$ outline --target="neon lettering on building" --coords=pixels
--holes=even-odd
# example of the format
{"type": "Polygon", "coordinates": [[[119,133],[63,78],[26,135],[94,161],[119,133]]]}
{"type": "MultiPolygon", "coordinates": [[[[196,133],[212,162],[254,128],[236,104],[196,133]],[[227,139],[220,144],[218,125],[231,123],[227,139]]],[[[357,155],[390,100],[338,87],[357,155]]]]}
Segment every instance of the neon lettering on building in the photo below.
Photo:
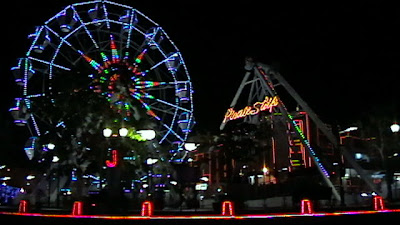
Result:
{"type": "Polygon", "coordinates": [[[255,115],[263,111],[269,111],[271,114],[275,106],[276,108],[279,104],[279,100],[277,96],[273,97],[266,96],[264,100],[265,101],[253,103],[253,106],[248,106],[236,112],[233,108],[229,108],[225,115],[225,117],[223,121],[225,123],[231,120],[234,120],[246,117],[246,116],[255,115]]]}

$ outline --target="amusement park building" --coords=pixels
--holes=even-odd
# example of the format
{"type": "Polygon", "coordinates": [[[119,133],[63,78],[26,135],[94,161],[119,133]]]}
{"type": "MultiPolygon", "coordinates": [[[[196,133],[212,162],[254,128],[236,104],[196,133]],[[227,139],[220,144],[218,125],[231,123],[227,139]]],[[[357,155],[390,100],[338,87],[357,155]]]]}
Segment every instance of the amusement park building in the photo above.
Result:
{"type": "MultiPolygon", "coordinates": [[[[283,119],[281,114],[276,113],[265,116],[262,124],[254,125],[250,124],[238,123],[234,124],[222,133],[213,145],[198,151],[194,156],[194,161],[192,165],[200,170],[200,177],[207,177],[210,193],[223,189],[229,183],[242,184],[240,185],[262,186],[268,184],[277,184],[286,182],[290,174],[300,173],[310,171],[314,174],[316,168],[312,158],[300,139],[296,137],[295,133],[289,124],[283,119]],[[241,150],[240,156],[233,148],[241,150]]],[[[302,111],[296,111],[291,113],[295,121],[310,142],[313,147],[324,161],[331,174],[336,175],[340,169],[338,168],[340,158],[324,135],[319,131],[306,112],[302,111]]]]}

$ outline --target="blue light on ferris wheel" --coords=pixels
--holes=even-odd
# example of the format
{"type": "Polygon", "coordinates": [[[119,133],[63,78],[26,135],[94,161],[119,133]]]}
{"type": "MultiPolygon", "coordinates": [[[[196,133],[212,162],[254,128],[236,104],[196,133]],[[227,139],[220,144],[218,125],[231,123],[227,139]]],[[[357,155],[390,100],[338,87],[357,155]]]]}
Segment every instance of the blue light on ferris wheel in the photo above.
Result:
{"type": "Polygon", "coordinates": [[[67,8],[59,14],[57,16],[60,26],[60,30],[65,33],[67,33],[71,32],[75,25],[78,21],[72,8],[67,8]]]}
{"type": "Polygon", "coordinates": [[[32,160],[35,155],[35,152],[38,147],[38,137],[30,137],[26,143],[24,149],[24,151],[29,160],[32,160]]]}
{"type": "Polygon", "coordinates": [[[19,58],[18,61],[18,65],[14,67],[11,68],[11,70],[15,78],[15,82],[20,86],[24,86],[28,79],[29,80],[35,73],[35,71],[33,70],[31,61],[27,58],[19,58]]]}

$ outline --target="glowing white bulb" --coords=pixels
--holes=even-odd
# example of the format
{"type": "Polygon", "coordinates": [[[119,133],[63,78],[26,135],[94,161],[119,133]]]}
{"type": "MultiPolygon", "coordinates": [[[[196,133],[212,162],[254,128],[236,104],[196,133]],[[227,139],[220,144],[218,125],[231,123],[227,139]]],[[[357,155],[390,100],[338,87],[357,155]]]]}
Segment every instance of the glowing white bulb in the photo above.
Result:
{"type": "Polygon", "coordinates": [[[150,158],[149,157],[146,161],[147,166],[148,165],[152,165],[158,162],[158,159],[150,158]]]}
{"type": "Polygon", "coordinates": [[[47,148],[50,150],[54,150],[56,146],[54,144],[50,143],[47,145],[47,148]]]}
{"type": "Polygon", "coordinates": [[[140,135],[141,135],[141,137],[147,140],[153,140],[156,136],[156,134],[154,130],[140,130],[136,132],[140,135]]]}
{"type": "Polygon", "coordinates": [[[396,123],[395,123],[391,125],[390,128],[393,133],[396,133],[400,131],[400,125],[396,123]]]}
{"type": "Polygon", "coordinates": [[[60,160],[58,156],[53,156],[52,162],[55,163],[59,162],[59,160],[60,160]]]}
{"type": "Polygon", "coordinates": [[[191,143],[186,143],[185,142],[184,147],[187,151],[193,151],[197,149],[198,145],[199,144],[191,143]]]}
{"type": "Polygon", "coordinates": [[[119,135],[122,137],[126,137],[127,136],[129,131],[128,130],[127,128],[120,128],[119,131],[119,135]]]}
{"type": "Polygon", "coordinates": [[[106,137],[110,137],[112,134],[112,130],[109,128],[105,128],[103,131],[103,136],[106,137]]]}

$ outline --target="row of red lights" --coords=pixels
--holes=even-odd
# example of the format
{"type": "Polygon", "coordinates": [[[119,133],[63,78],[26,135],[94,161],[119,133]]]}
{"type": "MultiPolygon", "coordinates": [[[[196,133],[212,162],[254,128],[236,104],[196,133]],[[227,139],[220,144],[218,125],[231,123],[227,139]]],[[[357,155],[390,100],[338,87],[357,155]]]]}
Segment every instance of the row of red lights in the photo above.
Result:
{"type": "Polygon", "coordinates": [[[381,196],[374,196],[373,203],[374,211],[348,211],[328,213],[320,212],[314,212],[312,201],[308,199],[303,199],[301,202],[301,212],[298,214],[285,214],[253,215],[241,215],[239,216],[234,214],[234,205],[232,201],[224,201],[222,204],[222,211],[221,215],[202,215],[180,216],[154,216],[154,207],[152,201],[146,201],[142,203],[141,216],[114,216],[92,215],[83,215],[83,202],[79,201],[74,202],[71,215],[57,215],[33,213],[29,213],[29,202],[25,200],[21,200],[18,209],[18,213],[14,213],[0,212],[0,214],[7,215],[35,216],[50,217],[75,218],[87,218],[110,219],[128,219],[132,220],[145,219],[240,219],[263,218],[291,217],[308,216],[331,216],[346,215],[369,214],[379,213],[400,212],[400,209],[389,210],[385,209],[384,202],[381,196]]]}

